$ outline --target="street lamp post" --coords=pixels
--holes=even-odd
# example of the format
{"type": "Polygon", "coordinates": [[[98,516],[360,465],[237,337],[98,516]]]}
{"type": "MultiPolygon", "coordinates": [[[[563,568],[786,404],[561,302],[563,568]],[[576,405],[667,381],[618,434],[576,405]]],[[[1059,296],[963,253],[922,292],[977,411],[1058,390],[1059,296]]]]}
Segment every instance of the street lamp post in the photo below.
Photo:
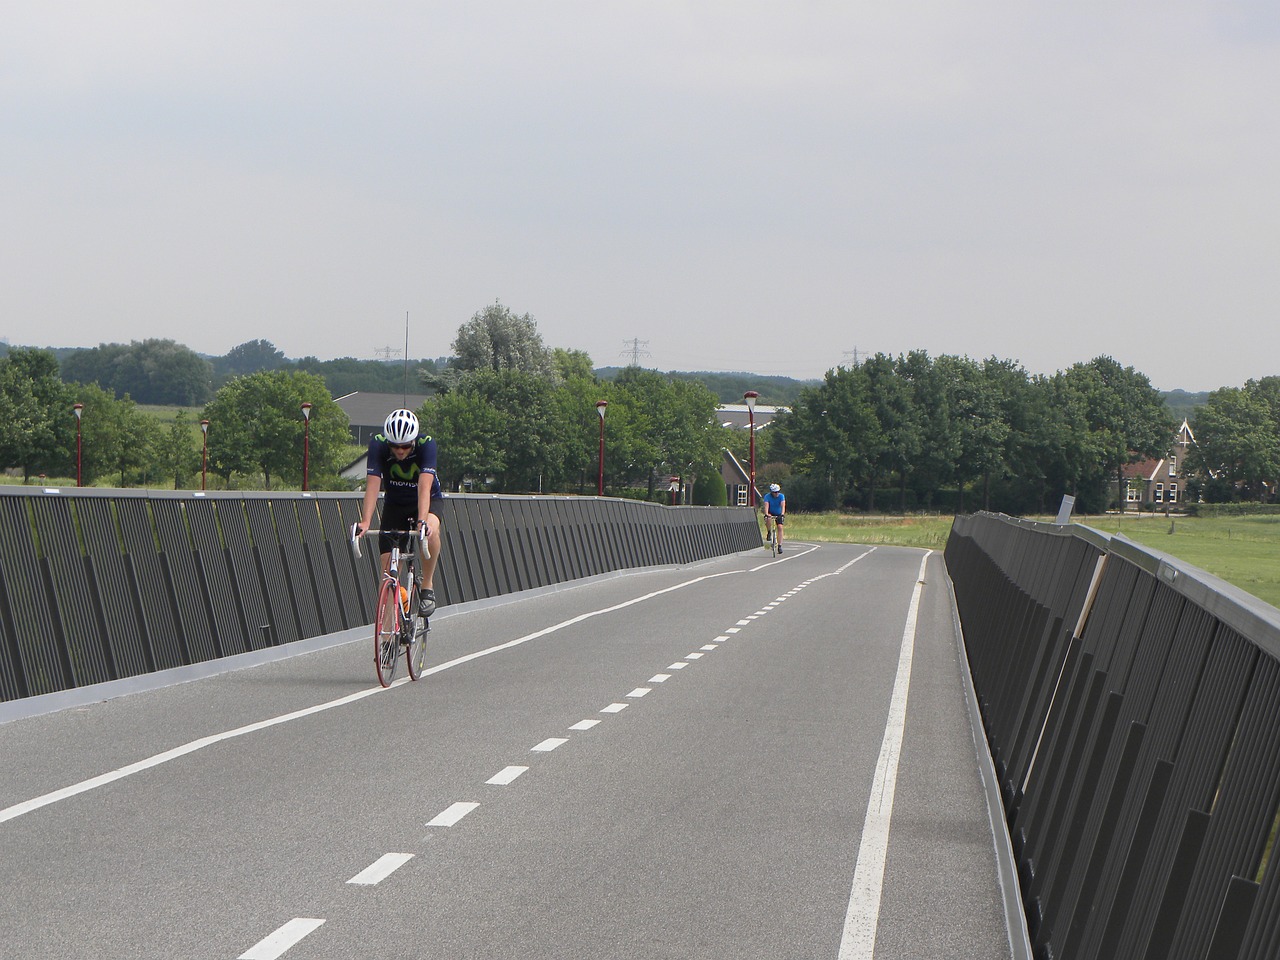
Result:
{"type": "Polygon", "coordinates": [[[83,404],[78,402],[73,405],[73,410],[76,420],[77,437],[76,438],[76,465],[77,487],[82,486],[82,438],[81,425],[83,409],[83,404]]]}
{"type": "Polygon", "coordinates": [[[304,420],[304,456],[302,490],[307,492],[309,477],[309,424],[312,406],[311,402],[302,402],[301,409],[304,420]]]}
{"type": "Polygon", "coordinates": [[[203,492],[206,488],[207,472],[207,437],[210,420],[204,419],[200,422],[200,426],[203,437],[202,462],[202,483],[201,488],[203,492]]]}
{"type": "Polygon", "coordinates": [[[749,505],[753,507],[756,505],[755,464],[755,444],[754,411],[758,395],[757,391],[746,391],[744,395],[744,400],[747,406],[749,415],[750,449],[750,472],[749,505]]]}
{"type": "Polygon", "coordinates": [[[601,400],[596,402],[596,407],[599,418],[599,453],[598,496],[603,496],[604,488],[604,424],[607,401],[601,400]]]}

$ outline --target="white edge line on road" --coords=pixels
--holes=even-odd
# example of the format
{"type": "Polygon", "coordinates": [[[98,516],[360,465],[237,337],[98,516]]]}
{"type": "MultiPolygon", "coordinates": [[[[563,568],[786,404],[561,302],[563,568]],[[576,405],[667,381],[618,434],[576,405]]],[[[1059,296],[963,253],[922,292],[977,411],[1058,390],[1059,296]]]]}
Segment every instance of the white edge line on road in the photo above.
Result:
{"type": "Polygon", "coordinates": [[[902,638],[899,661],[890,703],[887,722],[863,825],[855,871],[837,960],[873,960],[896,785],[896,778],[904,732],[919,605],[923,590],[925,570],[930,551],[923,556],[914,589],[902,638]]]}
{"type": "Polygon", "coordinates": [[[455,802],[431,820],[427,822],[426,826],[450,827],[455,825],[464,817],[478,808],[479,802],[455,802]]]}
{"type": "Polygon", "coordinates": [[[414,854],[404,853],[387,853],[348,881],[347,884],[368,885],[376,885],[413,858],[414,854]]]}
{"type": "Polygon", "coordinates": [[[307,918],[294,918],[239,956],[238,960],[275,960],[325,922],[323,919],[307,918]]]}
{"type": "MultiPolygon", "coordinates": [[[[80,782],[4,808],[0,810],[0,824],[47,806],[157,766],[215,744],[358,701],[366,697],[382,692],[384,688],[375,686],[337,699],[198,739],[152,756],[80,782]]],[[[585,613],[510,641],[457,658],[424,671],[423,676],[438,673],[451,668],[531,641],[597,616],[604,615],[700,582],[744,572],[734,570],[697,577],[608,607],[585,613]]],[[[407,677],[393,683],[392,688],[409,682],[407,677]]]]}

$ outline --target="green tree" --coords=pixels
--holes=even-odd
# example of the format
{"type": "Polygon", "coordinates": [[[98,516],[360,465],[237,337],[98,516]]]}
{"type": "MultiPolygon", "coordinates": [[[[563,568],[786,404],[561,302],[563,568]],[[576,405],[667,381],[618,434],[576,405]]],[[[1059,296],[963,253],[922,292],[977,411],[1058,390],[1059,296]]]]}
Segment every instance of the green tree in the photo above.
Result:
{"type": "Polygon", "coordinates": [[[1197,411],[1194,430],[1207,474],[1211,477],[1244,487],[1252,499],[1265,500],[1280,474],[1280,427],[1265,392],[1253,385],[1242,388],[1223,388],[1211,393],[1207,403],[1197,411]]]}
{"type": "Polygon", "coordinates": [[[452,346],[456,356],[455,365],[462,371],[488,370],[499,373],[505,370],[517,370],[554,380],[557,375],[553,358],[537,330],[536,320],[530,315],[517,316],[499,302],[495,302],[477,313],[460,328],[452,346]]]}
{"type": "MultiPolygon", "coordinates": [[[[1101,356],[1089,362],[1075,364],[1061,375],[1067,392],[1074,395],[1074,414],[1082,419],[1089,436],[1081,445],[1085,454],[1082,466],[1085,472],[1079,482],[1093,509],[1106,508],[1108,487],[1114,484],[1114,490],[1123,491],[1122,466],[1149,457],[1159,457],[1166,453],[1176,426],[1161,397],[1145,376],[1131,367],[1123,367],[1111,357],[1101,356]]],[[[1124,509],[1125,499],[1121,492],[1117,502],[1120,509],[1124,509]]]]}
{"type": "Polygon", "coordinates": [[[21,467],[26,482],[35,474],[67,474],[75,469],[75,420],[72,408],[76,394],[59,378],[57,361],[50,351],[27,348],[12,348],[0,362],[0,463],[7,467],[21,467]]]}
{"type": "Polygon", "coordinates": [[[322,379],[314,374],[291,371],[265,371],[229,380],[203,412],[210,423],[208,439],[210,465],[229,486],[233,475],[251,476],[261,474],[265,488],[270,490],[274,478],[290,484],[300,484],[303,478],[304,432],[309,436],[309,484],[316,488],[334,483],[349,440],[349,422],[345,413],[331,398],[322,379]],[[309,429],[300,411],[303,401],[312,403],[309,429]]]}
{"type": "Polygon", "coordinates": [[[195,441],[196,433],[186,412],[180,410],[174,417],[167,434],[166,442],[162,444],[158,459],[168,475],[172,475],[175,489],[185,489],[194,485],[193,480],[201,468],[201,448],[195,441]]]}
{"type": "Polygon", "coordinates": [[[441,480],[455,490],[463,489],[467,479],[483,485],[489,476],[504,474],[507,468],[505,444],[510,424],[504,413],[473,396],[453,392],[438,394],[428,399],[419,412],[419,417],[425,431],[438,442],[438,469],[441,480]]]}
{"type": "Polygon", "coordinates": [[[118,398],[128,394],[138,403],[189,406],[206,403],[212,395],[213,368],[211,364],[188,348],[171,340],[149,339],[126,346],[118,344],[103,344],[96,348],[74,352],[66,357],[62,364],[62,378],[70,382],[95,383],[113,392],[118,398]]]}
{"type": "Polygon", "coordinates": [[[238,344],[225,355],[214,363],[219,375],[225,377],[240,376],[258,372],[280,369],[288,364],[283,352],[272,343],[263,339],[257,339],[238,344]]]}
{"type": "Polygon", "coordinates": [[[157,418],[138,409],[137,404],[128,396],[118,400],[109,392],[96,385],[84,385],[78,391],[84,405],[82,425],[82,470],[86,484],[101,478],[118,475],[120,488],[131,486],[131,478],[144,485],[167,478],[168,473],[162,461],[163,432],[157,418]]]}

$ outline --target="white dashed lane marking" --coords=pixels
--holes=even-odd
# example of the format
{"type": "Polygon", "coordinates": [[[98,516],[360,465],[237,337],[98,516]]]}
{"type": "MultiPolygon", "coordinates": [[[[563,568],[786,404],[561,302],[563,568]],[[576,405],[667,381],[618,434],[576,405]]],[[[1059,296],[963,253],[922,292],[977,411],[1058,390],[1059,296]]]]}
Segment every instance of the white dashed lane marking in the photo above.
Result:
{"type": "Polygon", "coordinates": [[[478,808],[479,802],[455,802],[431,820],[427,822],[426,826],[448,827],[455,825],[463,818],[478,808]]]}
{"type": "Polygon", "coordinates": [[[350,879],[346,883],[361,885],[375,885],[413,858],[414,854],[402,853],[389,853],[384,855],[368,867],[350,879]]]}
{"type": "Polygon", "coordinates": [[[594,719],[585,719],[574,724],[569,727],[570,730],[579,731],[583,731],[588,730],[600,723],[602,721],[592,718],[594,719]]]}
{"type": "Polygon", "coordinates": [[[705,655],[700,652],[694,652],[689,654],[684,658],[687,660],[696,660],[701,658],[705,655]]]}
{"type": "Polygon", "coordinates": [[[641,698],[651,692],[651,688],[643,687],[639,687],[634,689],[627,694],[627,698],[641,698]]]}
{"type": "Polygon", "coordinates": [[[271,934],[240,955],[239,960],[275,960],[324,923],[324,919],[308,918],[296,918],[286,923],[271,934]]]}
{"type": "Polygon", "coordinates": [[[671,678],[671,674],[659,673],[650,678],[649,683],[662,683],[671,678]]]}
{"type": "Polygon", "coordinates": [[[568,741],[568,738],[556,738],[548,738],[531,748],[531,752],[549,752],[554,750],[568,741]]]}
{"type": "Polygon", "coordinates": [[[628,705],[624,703],[613,703],[599,711],[602,713],[619,713],[627,707],[628,705]]]}
{"type": "Polygon", "coordinates": [[[528,770],[528,766],[519,766],[513,765],[506,767],[501,771],[486,781],[486,784],[495,785],[508,785],[528,770]]]}
{"type": "Polygon", "coordinates": [[[676,662],[669,665],[666,669],[673,670],[680,670],[685,668],[688,664],[681,662],[676,662]]]}

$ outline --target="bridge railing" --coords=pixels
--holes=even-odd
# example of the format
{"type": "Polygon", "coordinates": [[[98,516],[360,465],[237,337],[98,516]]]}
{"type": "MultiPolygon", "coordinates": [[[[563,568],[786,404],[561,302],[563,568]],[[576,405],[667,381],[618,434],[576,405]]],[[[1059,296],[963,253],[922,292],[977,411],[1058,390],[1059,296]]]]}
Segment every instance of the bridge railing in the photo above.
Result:
{"type": "MultiPolygon", "coordinates": [[[[0,487],[0,703],[200,662],[353,628],[371,622],[378,561],[376,549],[354,557],[347,532],[360,515],[361,494],[192,492],[0,487]]],[[[725,507],[675,507],[607,498],[460,495],[443,499],[444,554],[434,582],[440,604],[470,601],[634,567],[688,563],[760,545],[754,511],[725,507]]]]}
{"type": "Polygon", "coordinates": [[[1139,960],[1273,960],[1280,955],[1280,865],[1272,854],[1280,812],[1280,611],[1224,582],[1156,551],[1076,525],[1060,526],[982,514],[956,518],[946,550],[973,679],[1002,792],[1033,944],[1039,958],[1139,960]]]}

